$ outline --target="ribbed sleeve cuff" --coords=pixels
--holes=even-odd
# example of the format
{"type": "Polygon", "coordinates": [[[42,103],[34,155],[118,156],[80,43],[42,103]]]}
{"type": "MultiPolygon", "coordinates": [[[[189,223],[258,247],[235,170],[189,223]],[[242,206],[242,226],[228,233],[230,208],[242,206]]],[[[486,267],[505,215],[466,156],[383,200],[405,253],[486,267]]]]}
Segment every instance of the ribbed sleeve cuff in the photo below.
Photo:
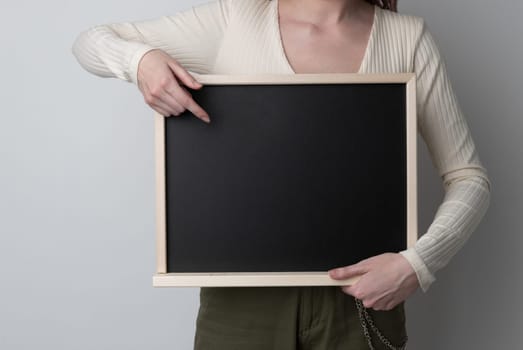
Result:
{"type": "Polygon", "coordinates": [[[430,286],[435,280],[434,275],[430,272],[425,264],[413,247],[408,249],[400,252],[400,254],[406,258],[413,268],[416,274],[421,288],[426,293],[430,286]]]}
{"type": "Polygon", "coordinates": [[[135,42],[135,46],[134,51],[129,61],[128,66],[128,71],[127,69],[129,75],[128,79],[138,87],[138,67],[141,60],[144,55],[155,48],[149,45],[141,43],[135,42]]]}

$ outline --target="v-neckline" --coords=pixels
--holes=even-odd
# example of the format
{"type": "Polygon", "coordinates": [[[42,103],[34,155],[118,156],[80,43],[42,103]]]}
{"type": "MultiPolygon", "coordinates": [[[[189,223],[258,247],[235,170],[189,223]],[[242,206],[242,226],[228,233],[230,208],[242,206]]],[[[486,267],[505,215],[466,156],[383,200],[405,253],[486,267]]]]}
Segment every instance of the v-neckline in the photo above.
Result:
{"type": "MultiPolygon", "coordinates": [[[[273,0],[273,19],[275,24],[277,40],[279,44],[280,55],[286,66],[289,71],[293,74],[297,74],[291,64],[286,54],[283,42],[280,23],[279,16],[279,0],[273,0]]],[[[359,67],[358,71],[353,74],[357,74],[362,73],[364,67],[366,67],[369,54],[369,51],[371,51],[374,40],[376,29],[378,22],[379,12],[381,9],[378,5],[373,5],[374,8],[373,21],[364,54],[359,67]]]]}

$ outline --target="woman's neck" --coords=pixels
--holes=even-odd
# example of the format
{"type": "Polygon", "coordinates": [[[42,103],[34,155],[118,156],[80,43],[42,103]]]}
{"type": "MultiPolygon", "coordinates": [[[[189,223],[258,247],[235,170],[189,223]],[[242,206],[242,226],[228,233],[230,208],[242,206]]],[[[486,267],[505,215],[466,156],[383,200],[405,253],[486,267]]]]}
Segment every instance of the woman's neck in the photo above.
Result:
{"type": "Polygon", "coordinates": [[[280,4],[288,7],[290,11],[287,13],[293,13],[293,17],[298,20],[315,24],[322,25],[336,24],[348,19],[358,12],[368,4],[362,0],[279,0],[280,4]]]}

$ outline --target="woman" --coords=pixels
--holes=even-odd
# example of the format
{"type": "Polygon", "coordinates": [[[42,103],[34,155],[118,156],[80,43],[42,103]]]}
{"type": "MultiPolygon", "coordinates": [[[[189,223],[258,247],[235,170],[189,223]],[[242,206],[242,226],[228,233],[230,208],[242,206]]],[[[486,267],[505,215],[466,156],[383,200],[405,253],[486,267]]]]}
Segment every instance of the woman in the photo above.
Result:
{"type": "Polygon", "coordinates": [[[397,13],[395,1],[360,0],[215,0],[173,15],[145,21],[98,25],[80,34],[74,43],[73,53],[86,70],[103,77],[116,77],[136,84],[151,107],[164,116],[178,115],[187,109],[200,119],[210,122],[209,115],[191,97],[189,90],[202,87],[189,72],[222,74],[305,73],[385,73],[416,72],[417,79],[418,130],[426,143],[445,190],[445,197],[431,225],[413,248],[372,257],[357,264],[328,271],[333,279],[362,275],[357,283],[347,287],[202,288],[195,340],[195,349],[398,349],[404,347],[407,339],[403,303],[419,286],[425,292],[435,279],[434,274],[449,262],[478,224],[487,209],[490,196],[490,182],[477,154],[472,138],[449,81],[444,62],[422,18],[397,13]]]}

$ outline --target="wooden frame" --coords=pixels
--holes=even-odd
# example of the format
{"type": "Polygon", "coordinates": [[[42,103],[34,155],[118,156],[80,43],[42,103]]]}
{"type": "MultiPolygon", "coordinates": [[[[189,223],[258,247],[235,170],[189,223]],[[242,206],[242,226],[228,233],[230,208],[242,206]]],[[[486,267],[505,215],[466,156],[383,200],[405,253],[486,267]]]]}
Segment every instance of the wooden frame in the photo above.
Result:
{"type": "MultiPolygon", "coordinates": [[[[294,286],[317,285],[349,285],[355,282],[357,278],[346,280],[332,280],[326,272],[309,272],[281,273],[277,272],[263,273],[167,273],[166,221],[165,148],[164,117],[155,112],[154,118],[155,128],[156,177],[156,216],[157,234],[156,241],[157,265],[153,280],[153,287],[190,287],[231,286],[294,286]]],[[[416,101],[416,79],[414,73],[386,74],[344,74],[297,74],[283,75],[279,74],[257,75],[194,75],[198,81],[205,85],[247,84],[344,84],[348,83],[361,84],[400,83],[406,85],[406,103],[407,119],[406,123],[407,165],[407,246],[412,247],[417,239],[417,171],[416,160],[417,154],[416,101]]]]}

